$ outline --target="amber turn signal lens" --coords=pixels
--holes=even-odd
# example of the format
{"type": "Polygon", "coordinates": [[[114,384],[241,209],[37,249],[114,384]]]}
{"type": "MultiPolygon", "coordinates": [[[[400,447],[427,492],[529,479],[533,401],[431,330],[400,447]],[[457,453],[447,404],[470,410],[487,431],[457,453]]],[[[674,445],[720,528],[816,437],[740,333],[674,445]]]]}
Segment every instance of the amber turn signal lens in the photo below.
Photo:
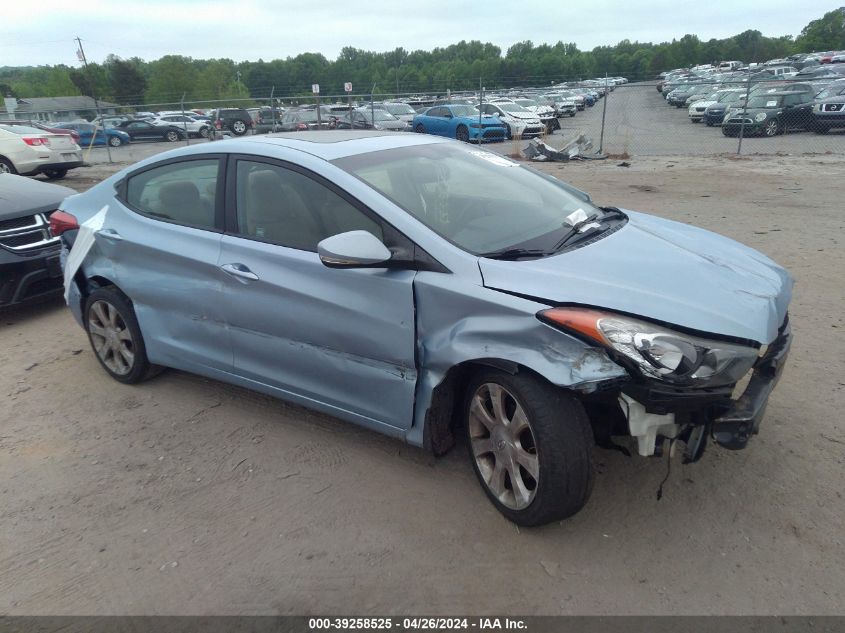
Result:
{"type": "Polygon", "coordinates": [[[588,308],[573,308],[562,307],[543,310],[537,314],[540,319],[565,329],[579,333],[601,344],[606,344],[607,340],[602,334],[598,327],[598,321],[602,318],[606,318],[608,314],[588,308]]]}

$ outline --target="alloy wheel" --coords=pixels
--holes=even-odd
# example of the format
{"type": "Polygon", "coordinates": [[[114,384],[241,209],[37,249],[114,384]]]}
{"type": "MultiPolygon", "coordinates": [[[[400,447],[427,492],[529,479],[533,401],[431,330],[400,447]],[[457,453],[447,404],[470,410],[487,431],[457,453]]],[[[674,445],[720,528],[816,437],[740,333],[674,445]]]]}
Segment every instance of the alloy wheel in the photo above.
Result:
{"type": "Polygon", "coordinates": [[[126,375],[132,370],[135,360],[135,343],[128,327],[116,307],[104,300],[95,301],[90,307],[88,314],[88,329],[94,349],[105,366],[114,373],[118,375],[126,375]]]}
{"type": "Polygon", "coordinates": [[[513,394],[500,384],[488,382],[479,386],[472,398],[469,405],[468,427],[472,453],[483,481],[491,493],[506,507],[515,510],[522,510],[531,504],[536,494],[539,481],[539,462],[534,433],[525,410],[513,394]]]}

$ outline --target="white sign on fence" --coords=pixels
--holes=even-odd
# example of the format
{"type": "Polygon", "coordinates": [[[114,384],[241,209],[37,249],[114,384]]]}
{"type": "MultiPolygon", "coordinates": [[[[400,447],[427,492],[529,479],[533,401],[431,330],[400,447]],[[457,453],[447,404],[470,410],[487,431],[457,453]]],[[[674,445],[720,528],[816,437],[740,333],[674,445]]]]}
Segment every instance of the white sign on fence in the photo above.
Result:
{"type": "Polygon", "coordinates": [[[315,94],[319,94],[320,92],[320,88],[319,84],[312,84],[312,93],[315,94]]]}
{"type": "Polygon", "coordinates": [[[348,82],[344,83],[344,88],[345,92],[350,93],[352,92],[352,84],[351,82],[348,82]]]}

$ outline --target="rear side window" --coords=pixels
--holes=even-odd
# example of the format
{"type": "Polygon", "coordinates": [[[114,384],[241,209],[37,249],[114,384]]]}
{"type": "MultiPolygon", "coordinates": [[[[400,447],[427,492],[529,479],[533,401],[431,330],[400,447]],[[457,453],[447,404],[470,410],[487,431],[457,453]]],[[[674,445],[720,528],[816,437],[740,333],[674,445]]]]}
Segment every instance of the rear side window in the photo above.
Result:
{"type": "Polygon", "coordinates": [[[215,219],[216,197],[219,161],[215,159],[206,159],[172,163],[150,169],[129,178],[126,185],[126,201],[129,206],[146,215],[176,223],[200,228],[215,229],[215,219]]]}

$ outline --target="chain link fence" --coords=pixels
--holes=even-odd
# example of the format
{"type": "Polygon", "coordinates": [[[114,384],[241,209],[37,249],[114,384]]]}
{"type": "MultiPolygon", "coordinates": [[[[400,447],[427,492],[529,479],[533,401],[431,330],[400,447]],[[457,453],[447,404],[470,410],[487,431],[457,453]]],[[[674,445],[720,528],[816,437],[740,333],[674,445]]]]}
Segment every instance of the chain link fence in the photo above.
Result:
{"type": "MultiPolygon", "coordinates": [[[[747,82],[728,85],[703,82],[687,85],[689,93],[668,101],[660,81],[633,82],[613,86],[606,94],[572,116],[558,118],[560,128],[542,138],[550,145],[559,148],[582,136],[592,141],[592,151],[613,157],[737,154],[845,154],[845,127],[822,133],[814,123],[819,114],[812,99],[832,82],[806,82],[792,80],[747,82]],[[734,109],[728,126],[722,126],[720,104],[734,109]],[[801,96],[785,98],[791,103],[783,103],[784,96],[790,93],[801,96]],[[778,125],[766,127],[765,123],[776,119],[778,125]],[[769,113],[761,119],[763,109],[769,113]],[[744,110],[746,97],[749,110],[744,110]]],[[[249,108],[257,124],[247,134],[272,132],[279,124],[282,110],[319,103],[332,109],[336,116],[343,116],[350,107],[374,107],[381,101],[402,101],[419,110],[438,101],[466,98],[475,102],[520,94],[535,96],[566,88],[555,86],[542,89],[533,88],[437,94],[398,93],[394,94],[335,94],[277,98],[269,94],[264,98],[189,101],[121,106],[112,112],[119,114],[168,111],[203,112],[220,108],[249,108]]],[[[515,153],[524,148],[527,140],[493,145],[498,152],[515,153]]],[[[17,118],[50,121],[55,113],[19,113],[17,118]]],[[[133,160],[150,152],[136,152],[122,147],[120,160],[133,160]]],[[[182,143],[209,142],[204,138],[186,138],[182,143]]],[[[845,126],[841,112],[837,117],[845,126]]]]}

